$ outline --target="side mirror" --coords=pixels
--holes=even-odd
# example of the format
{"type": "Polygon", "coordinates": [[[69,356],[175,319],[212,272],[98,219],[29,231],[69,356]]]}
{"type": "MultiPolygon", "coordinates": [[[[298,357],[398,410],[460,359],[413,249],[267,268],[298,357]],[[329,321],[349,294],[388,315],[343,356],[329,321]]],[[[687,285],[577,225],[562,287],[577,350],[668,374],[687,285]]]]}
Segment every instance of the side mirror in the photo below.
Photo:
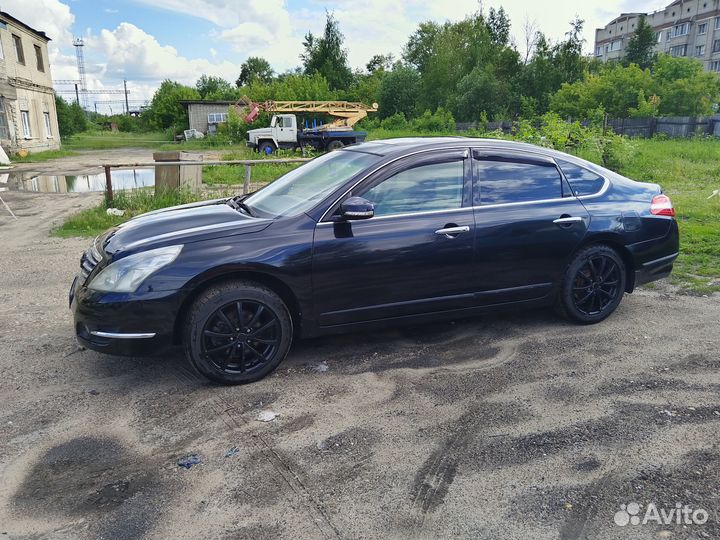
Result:
{"type": "Polygon", "coordinates": [[[343,219],[350,220],[358,220],[372,218],[374,215],[374,204],[371,202],[361,197],[350,197],[341,204],[340,209],[340,214],[343,219]]]}

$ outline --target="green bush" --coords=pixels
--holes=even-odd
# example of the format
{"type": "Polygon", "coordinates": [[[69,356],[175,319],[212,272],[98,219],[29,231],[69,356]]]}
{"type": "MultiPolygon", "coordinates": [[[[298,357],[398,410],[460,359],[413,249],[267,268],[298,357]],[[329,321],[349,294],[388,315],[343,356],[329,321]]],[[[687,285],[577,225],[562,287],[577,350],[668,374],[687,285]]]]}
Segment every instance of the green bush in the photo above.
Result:
{"type": "Polygon", "coordinates": [[[454,118],[451,112],[446,110],[439,106],[435,113],[433,113],[429,110],[427,110],[419,117],[412,122],[412,126],[417,130],[423,132],[440,132],[455,131],[456,123],[454,118]]]}
{"type": "Polygon", "coordinates": [[[392,130],[404,130],[408,129],[410,125],[405,116],[403,112],[398,112],[388,117],[383,119],[380,123],[380,127],[385,130],[391,131],[392,130]]]}

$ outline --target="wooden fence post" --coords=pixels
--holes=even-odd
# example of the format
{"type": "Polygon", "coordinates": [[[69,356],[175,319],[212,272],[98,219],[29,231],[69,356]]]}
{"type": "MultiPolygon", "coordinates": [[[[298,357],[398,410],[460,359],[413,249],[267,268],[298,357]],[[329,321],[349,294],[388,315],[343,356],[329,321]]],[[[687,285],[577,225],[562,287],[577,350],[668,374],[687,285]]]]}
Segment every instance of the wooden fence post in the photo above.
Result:
{"type": "Polygon", "coordinates": [[[248,193],[249,192],[251,175],[251,165],[246,164],[245,167],[245,172],[243,189],[243,193],[244,195],[248,193]]]}
{"type": "Polygon", "coordinates": [[[106,187],[105,192],[106,206],[110,209],[112,206],[114,197],[113,194],[112,182],[111,173],[111,168],[108,164],[104,166],[105,173],[106,187]]]}

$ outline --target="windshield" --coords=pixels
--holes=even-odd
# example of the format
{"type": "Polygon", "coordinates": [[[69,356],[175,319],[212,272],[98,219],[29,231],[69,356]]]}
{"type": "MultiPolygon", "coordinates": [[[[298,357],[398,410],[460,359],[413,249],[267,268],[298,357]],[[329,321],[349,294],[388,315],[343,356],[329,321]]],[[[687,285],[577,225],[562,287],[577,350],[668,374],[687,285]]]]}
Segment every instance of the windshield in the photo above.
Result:
{"type": "Polygon", "coordinates": [[[308,210],[349,179],[381,158],[377,155],[354,151],[334,151],[323,155],[289,172],[268,186],[243,201],[254,213],[275,217],[297,215],[308,210]]]}

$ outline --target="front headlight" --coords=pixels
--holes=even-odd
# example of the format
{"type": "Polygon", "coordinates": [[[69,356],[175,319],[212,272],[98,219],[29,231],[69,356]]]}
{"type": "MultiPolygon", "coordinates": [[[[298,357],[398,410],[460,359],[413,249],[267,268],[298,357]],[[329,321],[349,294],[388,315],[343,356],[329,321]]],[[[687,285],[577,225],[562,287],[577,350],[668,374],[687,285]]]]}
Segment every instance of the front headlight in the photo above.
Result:
{"type": "Polygon", "coordinates": [[[182,250],[183,245],[175,245],[146,251],[129,256],[112,263],[101,271],[98,275],[93,278],[88,287],[94,290],[108,292],[135,292],[142,282],[154,272],[174,261],[182,250]]]}

